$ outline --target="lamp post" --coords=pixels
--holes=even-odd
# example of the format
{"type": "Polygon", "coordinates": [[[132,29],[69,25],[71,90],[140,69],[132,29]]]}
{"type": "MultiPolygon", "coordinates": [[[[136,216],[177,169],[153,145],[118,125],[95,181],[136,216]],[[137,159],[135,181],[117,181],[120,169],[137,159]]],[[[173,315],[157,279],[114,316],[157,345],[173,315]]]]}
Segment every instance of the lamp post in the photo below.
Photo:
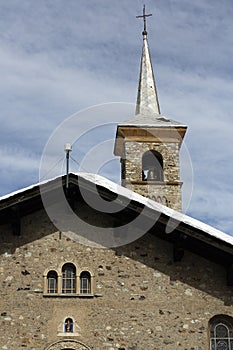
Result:
{"type": "Polygon", "coordinates": [[[66,152],[66,192],[68,195],[69,181],[69,155],[72,150],[72,147],[70,143],[66,143],[64,147],[64,151],[66,152]]]}

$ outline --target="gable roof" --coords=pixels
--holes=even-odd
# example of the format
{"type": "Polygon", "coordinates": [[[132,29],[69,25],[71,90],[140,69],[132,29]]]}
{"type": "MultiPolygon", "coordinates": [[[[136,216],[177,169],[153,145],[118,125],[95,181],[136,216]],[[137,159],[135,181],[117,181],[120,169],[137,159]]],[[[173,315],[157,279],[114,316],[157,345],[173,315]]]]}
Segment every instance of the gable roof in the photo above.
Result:
{"type": "MultiPolygon", "coordinates": [[[[171,237],[176,231],[176,237],[178,232],[182,234],[184,239],[189,237],[191,241],[198,241],[203,243],[207,247],[214,247],[233,256],[233,237],[202,222],[167,207],[159,203],[138,194],[107,179],[99,175],[87,173],[71,173],[69,176],[69,182],[75,186],[82,186],[91,191],[95,187],[101,190],[101,195],[106,198],[111,199],[113,195],[117,196],[117,201],[120,206],[124,207],[125,203],[130,201],[128,208],[133,211],[139,211],[143,206],[145,209],[145,215],[152,220],[160,214],[158,222],[166,227],[163,234],[165,239],[171,237]]],[[[39,205],[41,208],[41,198],[40,191],[41,187],[45,191],[55,191],[61,180],[65,186],[66,176],[62,175],[27,187],[0,197],[0,214],[1,222],[7,221],[9,209],[17,206],[21,208],[20,212],[23,216],[30,212],[37,210],[39,205]]]]}

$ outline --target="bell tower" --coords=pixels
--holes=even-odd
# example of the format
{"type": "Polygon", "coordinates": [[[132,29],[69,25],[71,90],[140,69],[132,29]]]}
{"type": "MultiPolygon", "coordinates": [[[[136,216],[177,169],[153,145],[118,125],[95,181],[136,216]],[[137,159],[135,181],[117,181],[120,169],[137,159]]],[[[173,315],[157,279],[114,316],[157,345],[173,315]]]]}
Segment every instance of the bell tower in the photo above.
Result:
{"type": "Polygon", "coordinates": [[[161,115],[149,48],[146,27],[146,18],[152,14],[146,15],[144,6],[143,11],[143,15],[136,17],[144,19],[143,43],[136,109],[135,116],[130,119],[117,125],[114,154],[121,157],[121,179],[122,185],[133,191],[163,204],[178,211],[182,211],[182,201],[180,175],[180,169],[179,152],[187,127],[181,123],[167,118],[161,115]]]}

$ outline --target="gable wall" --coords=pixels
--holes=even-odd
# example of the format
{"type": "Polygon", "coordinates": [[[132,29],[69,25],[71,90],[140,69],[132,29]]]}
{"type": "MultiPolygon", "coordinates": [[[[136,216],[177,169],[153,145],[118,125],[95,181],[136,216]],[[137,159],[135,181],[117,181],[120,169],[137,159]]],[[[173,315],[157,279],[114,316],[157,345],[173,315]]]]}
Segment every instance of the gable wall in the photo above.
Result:
{"type": "Polygon", "coordinates": [[[126,246],[115,249],[105,249],[91,248],[72,241],[65,235],[59,235],[42,211],[23,219],[21,237],[13,237],[8,226],[1,227],[0,244],[1,259],[0,264],[0,325],[1,329],[0,348],[7,349],[44,349],[50,344],[62,338],[58,333],[58,329],[65,317],[72,316],[77,322],[79,335],[76,339],[86,344],[91,348],[97,350],[129,349],[133,350],[152,349],[189,349],[208,350],[208,320],[216,314],[227,314],[233,316],[232,300],[232,292],[225,282],[225,272],[220,266],[187,252],[180,263],[172,263],[172,247],[169,243],[148,235],[126,246]],[[95,274],[95,292],[100,296],[92,298],[56,298],[43,296],[43,274],[46,269],[56,269],[59,264],[67,261],[74,261],[80,268],[89,267],[95,274]],[[27,271],[26,275],[21,273],[27,271]]]}

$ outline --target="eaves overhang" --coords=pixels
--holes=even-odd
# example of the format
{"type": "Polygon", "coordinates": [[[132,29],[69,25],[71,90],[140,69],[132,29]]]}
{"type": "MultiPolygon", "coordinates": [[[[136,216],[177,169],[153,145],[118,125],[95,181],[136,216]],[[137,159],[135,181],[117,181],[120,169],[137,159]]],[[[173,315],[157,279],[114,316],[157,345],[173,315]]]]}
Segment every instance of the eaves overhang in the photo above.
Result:
{"type": "MultiPolygon", "coordinates": [[[[80,173],[76,174],[72,173],[68,175],[70,186],[76,189],[75,194],[80,196],[79,187],[82,187],[94,195],[99,194],[104,199],[108,201],[114,201],[120,213],[119,217],[121,217],[125,210],[133,216],[139,215],[143,212],[144,216],[151,220],[151,227],[150,232],[156,235],[156,227],[158,224],[163,227],[161,238],[172,241],[179,235],[182,239],[185,246],[191,249],[192,244],[196,245],[197,255],[199,248],[201,255],[205,255],[204,249],[210,249],[221,252],[227,256],[228,261],[233,261],[233,237],[206,224],[167,207],[150,199],[146,198],[103,177],[95,174],[80,173]]],[[[19,207],[21,215],[26,215],[43,207],[42,204],[40,191],[54,192],[61,185],[65,188],[66,176],[63,175],[25,188],[7,195],[0,197],[0,215],[1,223],[4,223],[5,214],[12,208],[19,207]]]]}

